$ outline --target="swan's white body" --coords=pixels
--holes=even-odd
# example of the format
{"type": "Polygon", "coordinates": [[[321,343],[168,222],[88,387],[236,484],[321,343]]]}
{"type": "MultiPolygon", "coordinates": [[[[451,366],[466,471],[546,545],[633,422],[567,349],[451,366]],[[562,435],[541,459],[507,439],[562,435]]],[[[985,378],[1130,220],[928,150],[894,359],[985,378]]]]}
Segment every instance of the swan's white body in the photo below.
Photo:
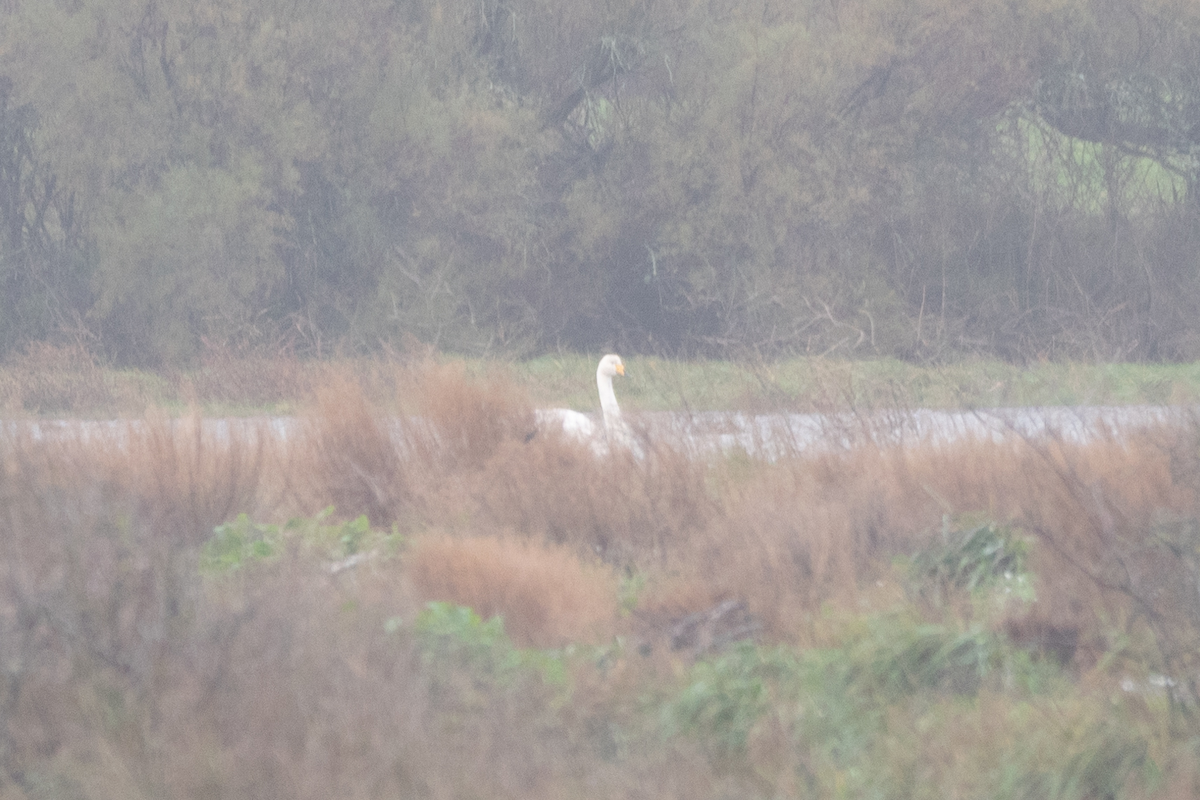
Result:
{"type": "Polygon", "coordinates": [[[538,428],[560,427],[565,435],[571,438],[581,440],[591,440],[597,436],[596,426],[590,417],[585,414],[569,409],[554,408],[550,409],[539,409],[535,412],[538,428]]]}
{"type": "Polygon", "coordinates": [[[559,426],[565,434],[572,438],[589,443],[598,454],[614,447],[633,447],[633,438],[627,424],[622,417],[613,386],[613,377],[624,376],[624,364],[618,355],[610,354],[603,357],[597,367],[596,378],[604,425],[603,434],[586,414],[567,409],[545,409],[537,411],[537,419],[540,426],[559,426]]]}

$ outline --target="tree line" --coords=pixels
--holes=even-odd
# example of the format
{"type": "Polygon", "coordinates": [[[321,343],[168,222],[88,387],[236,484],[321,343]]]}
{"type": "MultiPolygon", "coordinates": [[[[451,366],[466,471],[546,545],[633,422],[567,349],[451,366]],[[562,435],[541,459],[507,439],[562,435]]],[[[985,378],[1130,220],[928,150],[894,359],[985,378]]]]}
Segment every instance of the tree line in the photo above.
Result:
{"type": "Polygon", "coordinates": [[[604,0],[592,3],[501,0],[2,0],[0,15],[0,353],[41,341],[83,341],[113,362],[154,366],[188,363],[209,348],[251,348],[315,354],[368,351],[413,337],[448,351],[521,355],[558,348],[725,356],[809,353],[943,359],[970,353],[1010,358],[1193,359],[1200,352],[1200,45],[1200,4],[1181,0],[604,0]]]}

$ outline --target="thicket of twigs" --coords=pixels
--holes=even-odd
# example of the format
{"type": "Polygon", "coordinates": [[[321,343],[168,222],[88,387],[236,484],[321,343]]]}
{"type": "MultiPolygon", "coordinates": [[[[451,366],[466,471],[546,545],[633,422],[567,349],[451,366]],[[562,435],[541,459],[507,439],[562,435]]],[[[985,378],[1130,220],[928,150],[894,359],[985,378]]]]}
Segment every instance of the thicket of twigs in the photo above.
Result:
{"type": "Polygon", "coordinates": [[[1193,318],[1200,299],[1200,211],[1195,150],[1200,143],[1200,11],[1187,0],[859,0],[775,3],[627,0],[574,4],[529,0],[258,0],[92,0],[55,4],[9,1],[0,10],[0,357],[34,342],[85,341],[115,363],[163,368],[195,363],[211,344],[308,355],[377,351],[411,336],[441,348],[479,355],[603,350],[713,356],[824,354],[943,361],[974,353],[1024,362],[1046,357],[1188,362],[1200,354],[1193,318]]]}

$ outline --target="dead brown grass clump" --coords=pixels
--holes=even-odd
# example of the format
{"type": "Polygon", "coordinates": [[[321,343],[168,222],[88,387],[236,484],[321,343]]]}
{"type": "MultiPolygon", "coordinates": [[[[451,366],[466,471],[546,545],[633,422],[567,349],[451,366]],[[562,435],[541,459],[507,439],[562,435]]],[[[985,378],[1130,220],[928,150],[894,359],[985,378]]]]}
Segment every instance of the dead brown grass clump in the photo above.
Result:
{"type": "Polygon", "coordinates": [[[287,472],[292,494],[302,513],[312,513],[331,504],[350,517],[363,512],[377,525],[386,525],[397,518],[412,499],[420,466],[412,461],[420,452],[412,452],[408,461],[402,457],[387,421],[372,408],[355,384],[346,376],[336,376],[317,391],[314,408],[305,416],[302,437],[291,444],[287,472]]]}
{"type": "Polygon", "coordinates": [[[272,514],[277,498],[265,491],[268,470],[277,466],[277,444],[264,422],[230,420],[225,425],[206,424],[196,412],[183,418],[168,418],[160,414],[150,414],[143,422],[119,425],[102,446],[91,445],[103,468],[138,504],[139,510],[153,527],[169,531],[195,545],[210,539],[214,526],[244,512],[262,517],[272,514]]]}
{"type": "Polygon", "coordinates": [[[413,514],[437,515],[434,505],[462,502],[461,481],[485,465],[506,441],[523,441],[534,429],[532,409],[525,397],[502,374],[483,381],[472,381],[460,366],[443,366],[428,362],[413,367],[397,367],[397,387],[407,394],[397,404],[415,409],[415,415],[388,416],[369,400],[357,379],[348,374],[332,374],[316,392],[314,404],[305,417],[304,435],[292,445],[289,470],[296,499],[307,513],[330,503],[346,514],[366,513],[375,525],[384,525],[413,514]]]}
{"type": "Polygon", "coordinates": [[[451,471],[484,466],[504,442],[523,441],[535,431],[533,408],[526,394],[505,374],[495,373],[476,379],[469,377],[461,363],[441,364],[427,362],[411,372],[417,399],[418,412],[433,438],[426,445],[436,456],[443,470],[451,471]]]}
{"type": "Polygon", "coordinates": [[[611,637],[616,615],[616,580],[608,568],[583,563],[576,554],[564,548],[508,537],[489,536],[462,538],[427,535],[417,538],[405,558],[407,570],[418,596],[423,600],[447,601],[472,607],[484,618],[502,616],[506,630],[515,641],[525,646],[560,646],[570,641],[599,642],[611,637]]]}
{"type": "Polygon", "coordinates": [[[173,419],[153,412],[144,419],[106,423],[69,423],[44,425],[38,434],[19,425],[0,437],[0,457],[17,498],[8,510],[38,519],[41,514],[106,512],[114,504],[144,524],[162,530],[173,539],[193,545],[210,537],[214,526],[240,512],[272,513],[272,501],[262,493],[264,475],[274,454],[274,441],[263,425],[252,422],[209,424],[196,415],[173,419]]]}
{"type": "Polygon", "coordinates": [[[500,526],[597,554],[612,564],[645,568],[663,565],[667,551],[685,541],[721,510],[709,481],[709,467],[664,444],[651,449],[643,460],[621,450],[599,459],[587,446],[558,435],[540,435],[528,443],[513,443],[501,449],[479,477],[473,496],[481,512],[500,526]]]}
{"type": "Polygon", "coordinates": [[[803,461],[755,470],[758,474],[726,488],[722,514],[675,549],[674,563],[684,572],[697,572],[720,596],[744,599],[773,635],[789,638],[824,601],[852,601],[864,579],[878,566],[875,560],[884,550],[879,539],[892,531],[875,529],[870,518],[872,510],[826,489],[803,461]]]}

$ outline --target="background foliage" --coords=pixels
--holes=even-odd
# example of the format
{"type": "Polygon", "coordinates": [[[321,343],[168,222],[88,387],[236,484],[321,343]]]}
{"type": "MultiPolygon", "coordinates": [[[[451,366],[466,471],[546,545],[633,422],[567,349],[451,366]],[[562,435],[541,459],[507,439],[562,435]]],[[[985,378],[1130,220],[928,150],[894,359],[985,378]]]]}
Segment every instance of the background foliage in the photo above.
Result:
{"type": "Polygon", "coordinates": [[[1185,0],[746,0],[613,0],[575,5],[529,0],[197,0],[3,0],[0,20],[0,351],[14,352],[37,340],[83,341],[117,362],[158,366],[193,361],[208,345],[312,353],[371,350],[410,337],[461,352],[526,354],[558,348],[705,355],[829,353],[935,359],[980,352],[1007,358],[1193,359],[1197,354],[1200,131],[1200,9],[1185,0]]]}

